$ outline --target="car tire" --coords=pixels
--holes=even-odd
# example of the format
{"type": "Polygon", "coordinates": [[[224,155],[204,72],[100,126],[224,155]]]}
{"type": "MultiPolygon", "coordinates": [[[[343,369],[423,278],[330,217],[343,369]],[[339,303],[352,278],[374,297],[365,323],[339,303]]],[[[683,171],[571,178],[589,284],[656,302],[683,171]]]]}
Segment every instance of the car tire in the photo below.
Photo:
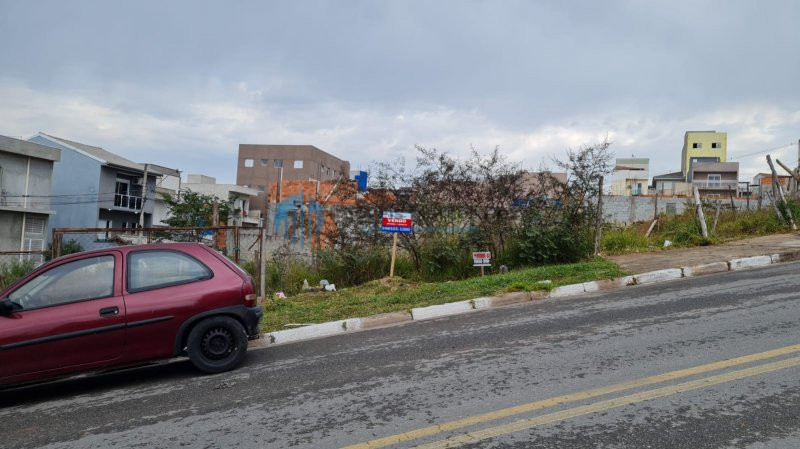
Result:
{"type": "Polygon", "coordinates": [[[240,322],[233,318],[226,316],[215,316],[201,321],[192,328],[187,340],[187,351],[191,362],[199,370],[206,373],[219,373],[233,369],[242,361],[246,353],[248,341],[245,329],[240,322]]]}

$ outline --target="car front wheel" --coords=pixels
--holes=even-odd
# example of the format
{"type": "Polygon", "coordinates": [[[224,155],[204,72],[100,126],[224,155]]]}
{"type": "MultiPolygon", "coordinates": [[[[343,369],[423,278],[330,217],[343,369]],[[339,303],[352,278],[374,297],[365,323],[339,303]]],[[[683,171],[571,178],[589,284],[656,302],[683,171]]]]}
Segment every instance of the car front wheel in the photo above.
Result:
{"type": "Polygon", "coordinates": [[[201,371],[208,373],[218,373],[233,369],[243,360],[247,347],[247,336],[244,328],[239,321],[227,316],[217,316],[203,320],[194,327],[188,336],[187,345],[188,356],[193,365],[201,371]]]}

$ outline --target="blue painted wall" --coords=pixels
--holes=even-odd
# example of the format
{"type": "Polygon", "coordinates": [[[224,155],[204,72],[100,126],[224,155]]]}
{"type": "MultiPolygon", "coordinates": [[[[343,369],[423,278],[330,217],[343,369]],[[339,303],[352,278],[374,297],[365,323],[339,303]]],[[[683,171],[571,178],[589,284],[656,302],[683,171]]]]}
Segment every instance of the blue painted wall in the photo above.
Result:
{"type": "Polygon", "coordinates": [[[51,216],[48,225],[48,242],[52,236],[52,229],[58,227],[98,227],[98,193],[102,199],[108,196],[113,197],[113,192],[99,192],[101,164],[96,160],[39,136],[35,136],[28,141],[61,149],[61,160],[54,163],[53,169],[51,209],[55,211],[55,215],[51,216]]]}

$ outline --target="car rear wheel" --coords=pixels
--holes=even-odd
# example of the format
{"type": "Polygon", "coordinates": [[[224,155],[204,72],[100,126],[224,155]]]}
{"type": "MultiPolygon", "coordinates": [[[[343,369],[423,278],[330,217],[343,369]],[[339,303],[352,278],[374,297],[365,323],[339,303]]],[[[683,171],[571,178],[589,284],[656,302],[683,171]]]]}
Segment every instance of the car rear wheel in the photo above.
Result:
{"type": "Polygon", "coordinates": [[[187,347],[188,355],[193,365],[201,371],[208,373],[218,373],[233,369],[243,360],[247,347],[247,336],[244,327],[236,319],[226,316],[217,316],[202,320],[191,331],[187,340],[187,347]]]}

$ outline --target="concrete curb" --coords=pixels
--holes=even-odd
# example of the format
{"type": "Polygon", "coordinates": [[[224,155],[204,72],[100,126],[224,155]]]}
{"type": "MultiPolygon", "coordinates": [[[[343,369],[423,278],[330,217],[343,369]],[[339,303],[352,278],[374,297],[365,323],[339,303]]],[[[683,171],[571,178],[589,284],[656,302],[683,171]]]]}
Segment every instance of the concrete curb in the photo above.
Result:
{"type": "Polygon", "coordinates": [[[772,263],[772,255],[765,255],[763,256],[756,256],[741,258],[733,259],[728,262],[731,271],[735,271],[744,269],[757,267],[769,265],[772,263]]]}
{"type": "Polygon", "coordinates": [[[697,276],[762,267],[772,264],[800,260],[800,250],[792,250],[775,254],[747,257],[692,266],[659,270],[619,278],[559,286],[550,291],[542,290],[527,292],[512,292],[496,296],[482,297],[461,301],[411,309],[410,312],[393,312],[361,318],[354,318],[310,325],[292,329],[271,332],[264,335],[259,342],[251,342],[251,349],[257,349],[270,346],[326,337],[364,330],[379,328],[411,321],[421,321],[456,315],[543,299],[572,297],[588,293],[639,285],[653,284],[697,276]]]}
{"type": "Polygon", "coordinates": [[[580,284],[574,284],[566,285],[554,288],[550,293],[549,298],[555,298],[573,296],[581,294],[585,292],[584,284],[582,283],[580,284]]]}
{"type": "Polygon", "coordinates": [[[454,302],[418,308],[412,308],[411,311],[412,319],[417,321],[437,318],[452,315],[468,312],[474,310],[472,299],[463,301],[454,302]]]}
{"type": "Polygon", "coordinates": [[[729,270],[728,262],[713,262],[715,263],[704,264],[688,267],[683,267],[682,269],[684,277],[693,277],[701,275],[711,274],[716,273],[725,272],[729,270]]]}
{"type": "Polygon", "coordinates": [[[637,285],[641,285],[662,282],[683,277],[682,269],[678,268],[673,268],[671,269],[665,269],[648,272],[635,275],[633,277],[637,285]]]}

